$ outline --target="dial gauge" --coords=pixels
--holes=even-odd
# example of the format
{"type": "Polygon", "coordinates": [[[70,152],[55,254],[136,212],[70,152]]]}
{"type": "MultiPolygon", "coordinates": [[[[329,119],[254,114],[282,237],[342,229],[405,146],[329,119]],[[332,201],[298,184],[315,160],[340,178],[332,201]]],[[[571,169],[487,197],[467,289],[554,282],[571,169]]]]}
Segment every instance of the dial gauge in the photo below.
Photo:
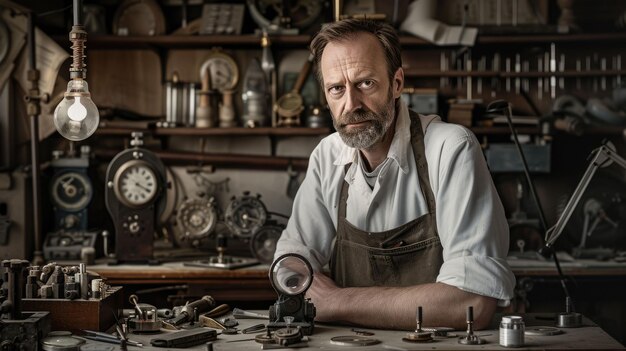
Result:
{"type": "Polygon", "coordinates": [[[92,196],[92,189],[90,181],[85,174],[75,172],[65,172],[55,177],[52,183],[51,194],[53,203],[61,209],[68,211],[79,211],[86,207],[90,201],[92,196]]]}
{"type": "Polygon", "coordinates": [[[219,50],[212,50],[207,59],[202,65],[200,71],[200,76],[202,79],[207,69],[210,76],[211,88],[223,91],[233,90],[237,85],[239,78],[239,70],[237,64],[232,57],[219,50]]]}
{"type": "Polygon", "coordinates": [[[267,211],[263,203],[259,200],[258,196],[250,196],[248,192],[244,192],[243,196],[233,198],[225,213],[225,219],[226,223],[236,237],[249,238],[253,235],[265,224],[267,217],[267,211]]]}
{"type": "Polygon", "coordinates": [[[183,230],[180,236],[179,241],[183,242],[187,241],[193,243],[194,240],[199,240],[209,236],[212,234],[217,223],[217,213],[213,199],[189,199],[184,201],[178,209],[177,220],[183,230]]]}
{"type": "Polygon", "coordinates": [[[141,207],[148,203],[156,197],[158,190],[158,182],[157,177],[150,165],[144,161],[134,160],[126,163],[119,168],[114,177],[114,188],[116,197],[123,203],[130,207],[141,207]]]}

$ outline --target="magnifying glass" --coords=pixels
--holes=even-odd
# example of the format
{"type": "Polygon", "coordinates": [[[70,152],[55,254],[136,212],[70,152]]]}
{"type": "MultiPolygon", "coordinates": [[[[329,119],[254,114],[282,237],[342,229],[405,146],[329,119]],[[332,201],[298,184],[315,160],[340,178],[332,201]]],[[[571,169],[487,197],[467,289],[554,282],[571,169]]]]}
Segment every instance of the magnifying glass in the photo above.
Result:
{"type": "Polygon", "coordinates": [[[302,294],[306,292],[312,283],[313,271],[309,262],[303,256],[296,254],[286,254],[275,260],[270,269],[270,277],[271,283],[274,288],[279,294],[283,294],[291,296],[302,294]]]}
{"type": "Polygon", "coordinates": [[[292,90],[288,93],[280,97],[274,104],[274,109],[279,117],[278,126],[283,126],[287,127],[300,125],[300,122],[298,118],[304,107],[303,99],[300,92],[310,72],[313,59],[313,55],[311,53],[303,66],[292,90]]]}
{"type": "Polygon", "coordinates": [[[316,313],[315,307],[309,299],[305,299],[305,293],[310,287],[313,281],[313,270],[310,264],[302,255],[289,253],[281,256],[274,261],[270,268],[269,275],[271,284],[278,294],[278,298],[276,302],[269,310],[269,322],[267,326],[268,330],[276,331],[285,328],[290,329],[297,328],[302,331],[302,335],[312,335],[314,327],[314,320],[316,313]]]}

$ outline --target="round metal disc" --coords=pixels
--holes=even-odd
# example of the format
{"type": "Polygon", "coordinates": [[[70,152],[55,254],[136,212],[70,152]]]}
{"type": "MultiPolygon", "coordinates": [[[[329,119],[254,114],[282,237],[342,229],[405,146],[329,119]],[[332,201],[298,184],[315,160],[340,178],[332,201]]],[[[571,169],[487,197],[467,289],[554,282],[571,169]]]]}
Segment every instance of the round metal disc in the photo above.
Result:
{"type": "Polygon", "coordinates": [[[350,336],[339,336],[331,338],[331,344],[341,346],[366,346],[378,344],[381,342],[380,340],[356,335],[358,336],[348,335],[350,336]]]}
{"type": "Polygon", "coordinates": [[[419,342],[417,343],[426,342],[432,342],[433,340],[432,333],[427,331],[423,331],[421,332],[411,332],[407,333],[405,337],[401,340],[408,342],[419,342]]]}
{"type": "Polygon", "coordinates": [[[559,329],[554,327],[544,326],[535,326],[531,327],[526,327],[524,334],[526,335],[533,336],[549,336],[558,335],[563,333],[563,331],[559,329]]]}
{"type": "Polygon", "coordinates": [[[46,337],[42,341],[42,349],[46,351],[78,351],[81,345],[85,343],[85,340],[76,338],[70,335],[56,335],[46,337]]]}

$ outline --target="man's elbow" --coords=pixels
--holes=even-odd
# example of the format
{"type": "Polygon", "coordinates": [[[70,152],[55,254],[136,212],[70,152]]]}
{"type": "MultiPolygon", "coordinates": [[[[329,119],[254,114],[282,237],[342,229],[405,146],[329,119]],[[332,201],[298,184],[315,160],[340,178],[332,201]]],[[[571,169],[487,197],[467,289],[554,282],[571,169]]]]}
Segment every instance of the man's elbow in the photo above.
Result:
{"type": "Polygon", "coordinates": [[[496,309],[497,305],[497,301],[495,298],[478,295],[476,295],[474,306],[474,328],[478,330],[488,328],[490,324],[496,309]]]}

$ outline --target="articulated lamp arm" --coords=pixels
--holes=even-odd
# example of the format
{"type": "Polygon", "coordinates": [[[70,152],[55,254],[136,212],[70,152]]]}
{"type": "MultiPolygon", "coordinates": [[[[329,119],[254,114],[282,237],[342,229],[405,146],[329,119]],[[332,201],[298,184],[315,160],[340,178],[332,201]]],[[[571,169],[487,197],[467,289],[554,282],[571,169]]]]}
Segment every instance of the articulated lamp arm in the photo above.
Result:
{"type": "Polygon", "coordinates": [[[608,166],[614,162],[621,166],[624,169],[626,169],[626,160],[619,156],[612,148],[605,144],[596,149],[592,152],[593,158],[586,171],[554,227],[553,227],[546,231],[545,246],[549,248],[552,246],[561,234],[565,226],[569,220],[594,175],[599,168],[608,166]]]}

